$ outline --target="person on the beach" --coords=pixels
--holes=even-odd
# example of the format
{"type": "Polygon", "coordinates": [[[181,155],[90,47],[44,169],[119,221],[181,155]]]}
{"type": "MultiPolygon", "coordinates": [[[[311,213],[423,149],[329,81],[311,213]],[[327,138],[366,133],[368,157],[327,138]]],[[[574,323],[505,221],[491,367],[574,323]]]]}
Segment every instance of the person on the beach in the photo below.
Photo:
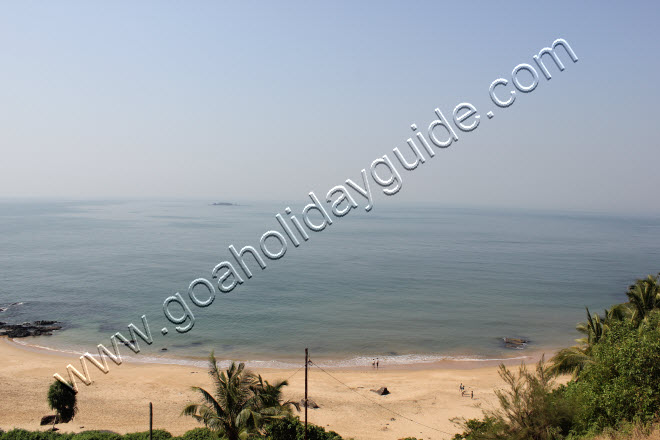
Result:
{"type": "Polygon", "coordinates": [[[462,395],[463,394],[464,388],[463,384],[461,383],[459,387],[459,392],[460,390],[462,395]]]}
{"type": "Polygon", "coordinates": [[[372,363],[372,368],[375,368],[376,364],[375,360],[373,360],[372,363]]]}
{"type": "Polygon", "coordinates": [[[377,358],[376,363],[376,367],[378,370],[379,366],[379,361],[377,358]]]}
{"type": "Polygon", "coordinates": [[[471,391],[471,399],[474,399],[474,391],[471,391]]]}

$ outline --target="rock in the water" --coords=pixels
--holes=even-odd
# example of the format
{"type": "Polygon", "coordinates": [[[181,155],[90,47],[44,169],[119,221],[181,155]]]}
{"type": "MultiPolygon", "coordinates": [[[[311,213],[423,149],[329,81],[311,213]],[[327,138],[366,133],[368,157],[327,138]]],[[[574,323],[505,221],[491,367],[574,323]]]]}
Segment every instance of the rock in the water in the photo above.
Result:
{"type": "Polygon", "coordinates": [[[0,323],[0,335],[5,335],[11,338],[19,338],[31,336],[52,335],[52,331],[59,330],[63,327],[57,325],[57,321],[37,321],[34,323],[26,322],[22,324],[12,324],[0,323]]]}
{"type": "Polygon", "coordinates": [[[160,351],[168,351],[168,349],[164,347],[160,349],[162,350],[160,351]]]}
{"type": "Polygon", "coordinates": [[[522,338],[505,338],[507,337],[503,338],[504,344],[506,348],[522,349],[525,348],[530,341],[528,339],[522,338]]]}
{"type": "MultiPolygon", "coordinates": [[[[317,409],[321,407],[313,400],[308,398],[308,408],[317,409]]],[[[301,399],[300,404],[303,407],[305,407],[305,400],[303,399],[301,399]]]]}
{"type": "Polygon", "coordinates": [[[40,425],[51,425],[54,423],[59,423],[59,416],[57,415],[45,415],[47,416],[43,416],[41,420],[40,425]]]}
{"type": "Polygon", "coordinates": [[[370,391],[374,392],[379,395],[386,395],[390,394],[389,389],[388,391],[387,387],[382,387],[378,389],[373,389],[370,391]]]}

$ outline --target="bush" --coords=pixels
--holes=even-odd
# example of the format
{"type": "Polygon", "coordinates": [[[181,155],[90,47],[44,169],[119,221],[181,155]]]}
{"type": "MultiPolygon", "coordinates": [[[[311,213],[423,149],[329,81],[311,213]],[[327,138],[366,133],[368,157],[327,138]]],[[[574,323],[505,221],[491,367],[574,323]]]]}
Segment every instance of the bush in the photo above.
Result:
{"type": "Polygon", "coordinates": [[[55,431],[29,431],[22,429],[14,429],[0,435],[0,440],[70,440],[72,434],[61,434],[55,431]]]}
{"type": "Polygon", "coordinates": [[[180,440],[218,440],[218,436],[214,432],[207,428],[196,428],[186,432],[186,433],[176,439],[180,440]]]}
{"type": "Polygon", "coordinates": [[[73,434],[70,440],[121,440],[122,436],[116,433],[107,431],[84,431],[76,434],[73,434]]]}
{"type": "Polygon", "coordinates": [[[490,416],[486,416],[483,420],[479,419],[474,419],[464,420],[460,423],[465,431],[461,434],[455,434],[452,440],[470,440],[493,439],[498,437],[504,430],[505,426],[494,417],[490,416]]]}
{"type": "MultiPolygon", "coordinates": [[[[297,418],[287,418],[278,420],[269,425],[266,429],[266,440],[304,440],[304,424],[297,418]]],[[[308,440],[342,440],[342,437],[334,431],[325,431],[325,429],[316,425],[308,424],[308,440]]]]}
{"type": "MultiPolygon", "coordinates": [[[[149,431],[144,431],[146,432],[131,433],[123,435],[123,440],[149,440],[150,436],[149,435],[149,431]]],[[[172,434],[167,431],[163,430],[153,430],[153,440],[167,440],[172,438],[172,434]]]]}

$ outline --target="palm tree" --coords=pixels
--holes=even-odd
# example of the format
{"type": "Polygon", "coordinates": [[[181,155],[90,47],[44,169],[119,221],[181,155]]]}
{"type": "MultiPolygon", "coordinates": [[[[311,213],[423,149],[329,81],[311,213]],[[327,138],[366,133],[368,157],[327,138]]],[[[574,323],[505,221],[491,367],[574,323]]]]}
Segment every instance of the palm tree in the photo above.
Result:
{"type": "Polygon", "coordinates": [[[212,378],[215,386],[214,394],[198,386],[192,388],[201,394],[202,403],[190,403],[184,408],[182,415],[191,416],[210,429],[215,431],[229,440],[239,440],[247,438],[250,434],[258,432],[268,420],[285,416],[289,413],[292,402],[281,403],[281,389],[288,384],[285,380],[272,385],[246,370],[244,363],[237,364],[233,361],[230,368],[225,371],[220,371],[215,357],[212,351],[209,358],[209,374],[212,378]]]}
{"type": "Polygon", "coordinates": [[[76,392],[71,385],[66,385],[56,379],[49,388],[47,398],[50,408],[56,411],[57,415],[54,420],[53,427],[54,428],[55,423],[67,423],[73,419],[77,412],[77,401],[76,392]]]}
{"type": "Polygon", "coordinates": [[[282,402],[283,398],[282,388],[288,385],[288,381],[284,380],[271,384],[258,375],[252,389],[255,396],[255,401],[256,407],[262,410],[262,413],[267,414],[271,413],[271,417],[276,418],[280,418],[291,414],[293,408],[300,411],[300,405],[296,402],[289,400],[282,402]]]}
{"type": "Polygon", "coordinates": [[[660,310],[660,273],[654,277],[650,275],[645,279],[637,280],[635,284],[631,285],[626,293],[630,302],[613,306],[605,312],[602,319],[596,312],[592,315],[587,307],[587,321],[577,324],[576,329],[585,336],[576,340],[578,345],[560,350],[551,360],[552,364],[551,371],[555,374],[573,374],[574,380],[584,368],[593,361],[591,354],[593,346],[598,343],[607,331],[610,324],[615,321],[630,320],[637,325],[646,320],[650,314],[660,310]]]}
{"type": "MultiPolygon", "coordinates": [[[[597,313],[591,314],[588,308],[586,308],[587,318],[586,322],[577,323],[576,329],[585,336],[575,340],[579,345],[574,346],[562,349],[551,359],[551,366],[549,371],[554,374],[572,374],[575,379],[584,368],[593,361],[591,354],[592,347],[599,342],[606,330],[607,326],[607,318],[603,321],[597,313]]],[[[605,310],[605,317],[616,315],[619,312],[605,310]]]]}
{"type": "Polygon", "coordinates": [[[660,282],[659,284],[660,273],[655,276],[648,275],[646,279],[637,280],[635,284],[631,285],[626,293],[632,310],[632,318],[634,322],[638,324],[647,317],[653,311],[660,308],[660,282]]]}
{"type": "MultiPolygon", "coordinates": [[[[604,322],[597,313],[591,314],[588,308],[586,308],[587,318],[587,322],[582,322],[577,324],[576,328],[579,332],[584,334],[585,336],[575,341],[586,345],[586,346],[590,347],[599,342],[603,335],[605,324],[604,322]]],[[[609,312],[605,311],[605,316],[607,316],[609,312]]]]}

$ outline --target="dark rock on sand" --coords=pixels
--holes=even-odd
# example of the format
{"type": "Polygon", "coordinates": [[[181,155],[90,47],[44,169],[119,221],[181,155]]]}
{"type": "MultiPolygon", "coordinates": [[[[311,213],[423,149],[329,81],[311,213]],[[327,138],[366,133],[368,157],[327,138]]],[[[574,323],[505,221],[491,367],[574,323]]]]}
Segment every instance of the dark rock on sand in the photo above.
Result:
{"type": "MultiPolygon", "coordinates": [[[[308,407],[313,409],[317,409],[321,407],[313,400],[308,398],[308,407]]],[[[300,403],[301,407],[305,407],[305,400],[303,399],[301,399],[300,403]]]]}
{"type": "Polygon", "coordinates": [[[371,391],[379,395],[386,395],[390,394],[389,389],[388,391],[387,387],[382,387],[378,389],[372,389],[371,391]]]}

